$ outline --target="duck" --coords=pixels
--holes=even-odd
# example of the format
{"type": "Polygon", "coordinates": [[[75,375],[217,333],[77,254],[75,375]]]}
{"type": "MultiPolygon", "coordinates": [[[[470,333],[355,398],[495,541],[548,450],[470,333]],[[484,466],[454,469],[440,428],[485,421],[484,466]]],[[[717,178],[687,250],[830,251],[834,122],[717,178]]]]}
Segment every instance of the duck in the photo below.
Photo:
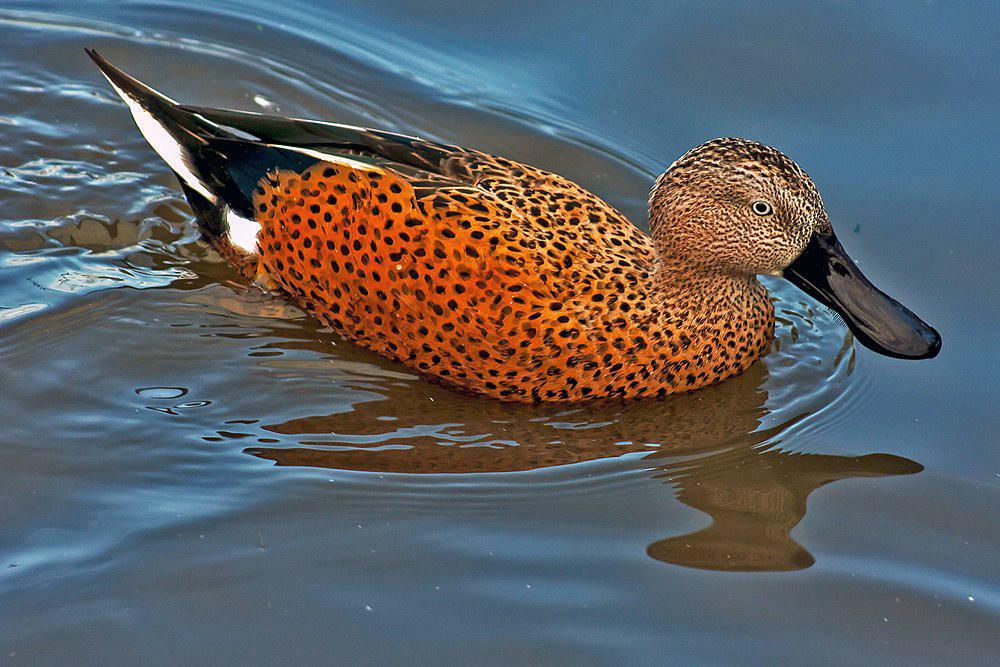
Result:
{"type": "Polygon", "coordinates": [[[750,139],[728,137],[710,140],[684,153],[655,180],[649,198],[649,234],[642,231],[606,201],[564,177],[501,156],[390,132],[336,123],[180,104],[126,73],[89,48],[87,53],[125,104],[143,136],[175,174],[206,241],[245,278],[265,290],[278,292],[344,338],[454,389],[510,402],[580,402],[603,398],[640,399],[694,391],[738,376],[769,351],[774,337],[774,304],[758,276],[782,276],[839,314],[858,342],[879,354],[902,359],[932,359],[941,349],[941,335],[907,308],[874,286],[853,262],[835,234],[817,187],[803,169],[779,150],[750,139]]]}

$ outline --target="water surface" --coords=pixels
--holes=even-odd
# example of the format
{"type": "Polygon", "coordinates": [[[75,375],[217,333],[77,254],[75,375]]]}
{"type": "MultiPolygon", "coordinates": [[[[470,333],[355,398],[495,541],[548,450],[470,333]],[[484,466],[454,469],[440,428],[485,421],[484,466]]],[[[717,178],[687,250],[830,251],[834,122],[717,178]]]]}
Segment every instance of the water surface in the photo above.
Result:
{"type": "Polygon", "coordinates": [[[1000,643],[997,420],[997,136],[997,15],[990,7],[819,5],[792,12],[782,6],[681,5],[524,3],[495,8],[464,3],[342,3],[336,8],[253,1],[212,3],[7,2],[0,11],[0,477],[0,654],[12,662],[97,662],[107,658],[158,663],[262,661],[771,662],[994,662],[1000,643]],[[746,135],[783,148],[814,175],[845,244],[872,279],[940,329],[945,348],[933,362],[909,363],[879,357],[857,346],[834,316],[780,280],[769,281],[780,319],[773,351],[740,379],[667,401],[561,406],[510,406],[453,393],[341,340],[293,307],[248,286],[201,242],[175,182],[81,50],[89,45],[176,98],[193,103],[340,120],[481,148],[563,173],[599,193],[644,227],[644,198],[654,176],[687,148],[718,135],[746,135]]]}

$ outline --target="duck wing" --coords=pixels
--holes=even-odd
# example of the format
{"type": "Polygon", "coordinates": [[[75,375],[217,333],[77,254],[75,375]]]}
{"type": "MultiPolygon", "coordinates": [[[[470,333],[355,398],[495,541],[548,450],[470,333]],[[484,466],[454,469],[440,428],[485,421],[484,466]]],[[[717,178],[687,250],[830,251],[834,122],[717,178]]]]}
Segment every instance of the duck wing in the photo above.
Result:
{"type": "Polygon", "coordinates": [[[245,139],[262,143],[301,147],[350,155],[372,157],[385,164],[392,163],[450,178],[458,182],[468,182],[468,172],[462,166],[467,162],[471,152],[458,147],[400,134],[330,122],[277,116],[235,110],[187,105],[180,105],[181,109],[196,115],[245,139]]]}
{"type": "Polygon", "coordinates": [[[504,158],[469,149],[396,133],[330,122],[290,118],[241,111],[182,105],[182,109],[258,142],[304,148],[369,161],[373,164],[396,171],[407,178],[420,197],[441,189],[460,192],[465,196],[495,198],[524,213],[529,224],[537,226],[544,237],[567,231],[577,241],[575,251],[585,253],[616,254],[623,249],[621,259],[653,256],[649,238],[628,221],[626,217],[598,196],[564,177],[504,158]]]}

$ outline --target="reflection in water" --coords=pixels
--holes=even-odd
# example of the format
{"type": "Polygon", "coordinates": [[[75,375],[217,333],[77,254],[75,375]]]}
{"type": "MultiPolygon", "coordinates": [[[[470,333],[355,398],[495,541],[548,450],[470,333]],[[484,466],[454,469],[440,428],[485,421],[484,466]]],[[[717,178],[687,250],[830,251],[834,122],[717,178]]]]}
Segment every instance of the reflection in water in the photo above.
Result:
{"type": "Polygon", "coordinates": [[[442,392],[430,396],[404,388],[385,387],[394,414],[421,415],[421,423],[406,424],[381,416],[387,405],[379,400],[356,404],[353,412],[300,418],[264,427],[268,432],[297,439],[294,447],[248,447],[247,452],[281,465],[414,474],[452,474],[524,471],[571,464],[642,452],[641,464],[655,463],[654,476],[676,489],[678,500],[709,515],[714,522],[703,530],[654,542],[648,549],[649,556],[664,562],[712,570],[773,571],[802,569],[811,566],[815,559],[788,535],[806,513],[806,499],[814,489],[842,478],[910,474],[923,470],[919,463],[884,453],[853,457],[787,452],[774,446],[788,422],[764,430],[759,423],[769,412],[765,405],[769,393],[761,386],[768,370],[759,362],[744,375],[720,386],[659,402],[591,405],[571,410],[504,404],[442,392]],[[489,425],[489,432],[469,433],[455,422],[458,417],[466,424],[489,425]],[[590,416],[599,414],[601,421],[591,421],[590,416]]]}
{"type": "Polygon", "coordinates": [[[676,486],[678,500],[711,516],[713,524],[694,533],[663,539],[650,545],[646,552],[653,558],[664,562],[712,570],[745,571],[779,571],[805,569],[815,562],[811,554],[789,536],[791,531],[805,516],[808,495],[817,488],[838,480],[855,477],[871,477],[913,474],[923,470],[923,466],[906,458],[885,454],[850,457],[788,452],[779,449],[761,450],[750,447],[739,447],[680,465],[662,465],[660,475],[676,486]]]}

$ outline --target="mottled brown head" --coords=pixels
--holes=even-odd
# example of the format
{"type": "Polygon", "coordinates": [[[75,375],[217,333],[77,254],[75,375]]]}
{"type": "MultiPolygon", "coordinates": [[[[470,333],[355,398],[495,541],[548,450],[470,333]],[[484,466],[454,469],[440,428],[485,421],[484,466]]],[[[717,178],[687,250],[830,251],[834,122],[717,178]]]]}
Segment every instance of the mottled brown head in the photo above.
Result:
{"type": "Polygon", "coordinates": [[[662,257],[690,267],[694,265],[735,275],[780,274],[804,249],[815,232],[829,229],[829,224],[822,200],[810,177],[794,162],[778,150],[754,141],[737,138],[723,138],[710,141],[687,152],[657,180],[650,197],[650,225],[662,257]]]}
{"type": "Polygon", "coordinates": [[[692,274],[700,272],[749,277],[759,274],[781,275],[824,304],[838,312],[860,343],[886,356],[910,359],[934,358],[942,347],[939,334],[904,306],[876,288],[850,259],[831,227],[821,197],[808,175],[782,152],[754,141],[725,137],[708,142],[684,154],[658,180],[650,196],[650,224],[663,270],[692,274]]]}

